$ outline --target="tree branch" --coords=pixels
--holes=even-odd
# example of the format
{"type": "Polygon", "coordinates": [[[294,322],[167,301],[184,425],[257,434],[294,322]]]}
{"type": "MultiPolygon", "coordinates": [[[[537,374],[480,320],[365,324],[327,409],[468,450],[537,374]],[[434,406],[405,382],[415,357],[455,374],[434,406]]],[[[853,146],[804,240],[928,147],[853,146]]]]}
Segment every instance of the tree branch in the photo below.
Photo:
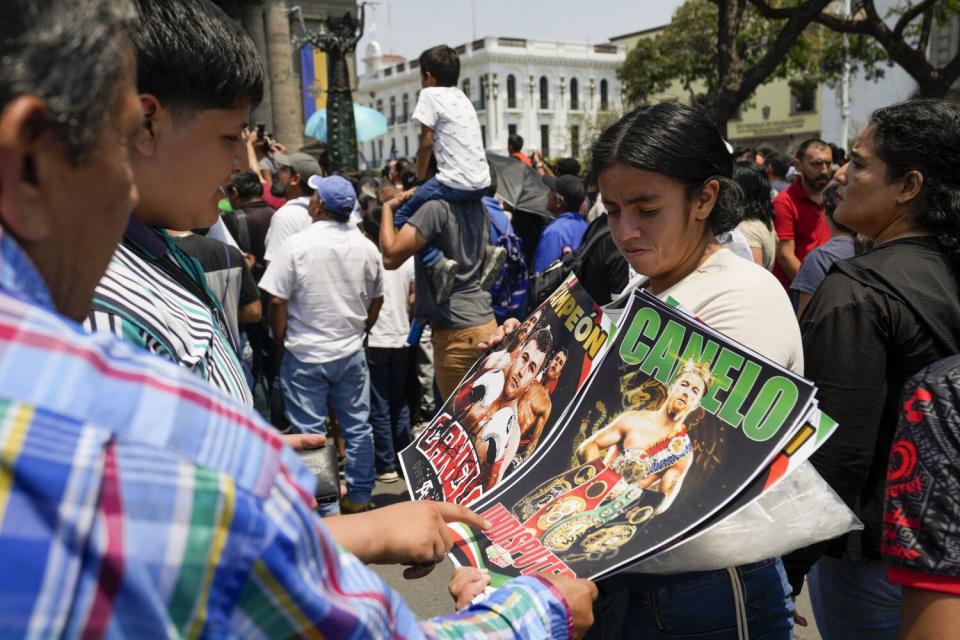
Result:
{"type": "MultiPolygon", "coordinates": [[[[834,31],[844,33],[868,33],[864,19],[844,19],[821,11],[812,20],[834,31]]],[[[771,6],[764,0],[750,0],[751,4],[755,7],[762,17],[776,20],[789,19],[799,10],[803,8],[803,4],[797,7],[782,8],[771,6]]]]}
{"type": "Polygon", "coordinates": [[[938,74],[938,79],[944,84],[947,89],[952,86],[955,81],[960,77],[960,51],[950,62],[939,70],[938,74]]]}
{"type": "Polygon", "coordinates": [[[894,35],[901,38],[903,33],[907,27],[915,18],[933,8],[938,0],[924,0],[907,9],[897,22],[893,30],[894,35]]]}
{"type": "MultiPolygon", "coordinates": [[[[776,68],[783,61],[801,33],[828,4],[831,0],[810,0],[792,11],[786,23],[780,30],[775,41],[761,60],[745,72],[737,96],[741,101],[746,99],[776,68]]],[[[763,0],[751,0],[755,5],[763,0]]]]}
{"type": "Polygon", "coordinates": [[[918,50],[926,52],[927,51],[931,34],[934,16],[932,7],[926,10],[923,14],[923,21],[922,21],[919,41],[917,47],[918,50]]]}

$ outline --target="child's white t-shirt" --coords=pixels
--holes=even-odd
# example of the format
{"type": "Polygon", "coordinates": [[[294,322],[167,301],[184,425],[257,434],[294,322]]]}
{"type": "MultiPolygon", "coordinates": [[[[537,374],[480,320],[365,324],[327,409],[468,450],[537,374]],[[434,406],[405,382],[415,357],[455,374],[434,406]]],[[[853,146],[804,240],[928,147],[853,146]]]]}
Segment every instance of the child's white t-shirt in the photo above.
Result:
{"type": "Polygon", "coordinates": [[[491,182],[489,167],[486,160],[479,120],[471,102],[458,87],[429,87],[421,90],[412,118],[433,130],[434,152],[437,162],[437,179],[443,185],[462,190],[476,190],[486,188],[491,182]]]}

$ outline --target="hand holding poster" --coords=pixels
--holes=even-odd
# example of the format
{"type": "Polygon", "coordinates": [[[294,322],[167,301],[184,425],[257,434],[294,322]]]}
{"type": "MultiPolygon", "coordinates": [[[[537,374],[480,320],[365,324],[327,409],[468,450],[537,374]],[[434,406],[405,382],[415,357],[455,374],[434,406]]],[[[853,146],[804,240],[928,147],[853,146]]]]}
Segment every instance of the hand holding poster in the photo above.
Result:
{"type": "Polygon", "coordinates": [[[541,446],[523,469],[471,507],[494,525],[484,532],[454,526],[458,543],[453,555],[460,563],[489,568],[494,586],[512,576],[545,573],[597,578],[661,551],[702,525],[746,490],[764,472],[802,426],[816,391],[809,382],[731,341],[644,292],[636,292],[606,357],[600,362],[549,441],[541,446]]]}
{"type": "Polygon", "coordinates": [[[412,496],[418,499],[430,499],[469,504],[522,467],[551,435],[567,404],[583,384],[604,352],[611,329],[610,321],[571,275],[564,284],[520,326],[518,330],[498,347],[481,357],[442,407],[433,421],[410,446],[400,453],[400,461],[412,496]]]}

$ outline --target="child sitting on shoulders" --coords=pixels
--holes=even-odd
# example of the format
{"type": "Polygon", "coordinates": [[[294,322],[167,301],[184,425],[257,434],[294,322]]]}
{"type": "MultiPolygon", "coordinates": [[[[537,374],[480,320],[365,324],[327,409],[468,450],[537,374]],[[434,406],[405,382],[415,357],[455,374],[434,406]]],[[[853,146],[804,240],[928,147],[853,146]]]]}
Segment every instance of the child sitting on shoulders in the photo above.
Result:
{"type": "MultiPolygon", "coordinates": [[[[475,109],[469,99],[457,86],[460,70],[459,56],[451,47],[441,45],[426,50],[418,57],[422,88],[412,118],[421,124],[421,139],[416,161],[417,180],[422,182],[414,194],[394,215],[394,223],[400,228],[425,202],[433,200],[452,202],[481,201],[491,181],[490,170],[486,160],[480,125],[475,109]],[[436,174],[427,180],[432,156],[436,161],[436,174]]],[[[444,304],[449,298],[460,265],[430,243],[416,255],[431,277],[437,304],[444,304]]],[[[484,261],[483,272],[495,278],[503,264],[505,253],[502,247],[489,246],[484,261]]],[[[489,277],[481,277],[481,288],[489,288],[493,283],[489,277]]]]}

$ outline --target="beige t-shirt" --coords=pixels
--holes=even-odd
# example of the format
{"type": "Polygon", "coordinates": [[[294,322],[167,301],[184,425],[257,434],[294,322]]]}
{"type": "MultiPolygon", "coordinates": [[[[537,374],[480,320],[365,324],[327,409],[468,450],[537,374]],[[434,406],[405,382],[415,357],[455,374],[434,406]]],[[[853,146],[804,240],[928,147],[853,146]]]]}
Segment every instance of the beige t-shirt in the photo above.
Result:
{"type": "MultiPolygon", "coordinates": [[[[657,295],[662,301],[672,297],[684,308],[712,328],[777,363],[801,375],[803,371],[803,354],[800,330],[786,291],[775,277],[761,266],[737,256],[722,247],[693,272],[675,285],[657,295]]],[[[646,277],[641,275],[629,284],[623,295],[605,308],[615,324],[623,312],[616,306],[635,288],[645,283],[646,277]]]]}
{"type": "Polygon", "coordinates": [[[774,263],[777,239],[774,231],[766,226],[763,222],[757,219],[748,219],[740,223],[737,227],[747,239],[748,243],[751,248],[759,248],[762,252],[763,266],[768,270],[772,270],[774,263]]]}

